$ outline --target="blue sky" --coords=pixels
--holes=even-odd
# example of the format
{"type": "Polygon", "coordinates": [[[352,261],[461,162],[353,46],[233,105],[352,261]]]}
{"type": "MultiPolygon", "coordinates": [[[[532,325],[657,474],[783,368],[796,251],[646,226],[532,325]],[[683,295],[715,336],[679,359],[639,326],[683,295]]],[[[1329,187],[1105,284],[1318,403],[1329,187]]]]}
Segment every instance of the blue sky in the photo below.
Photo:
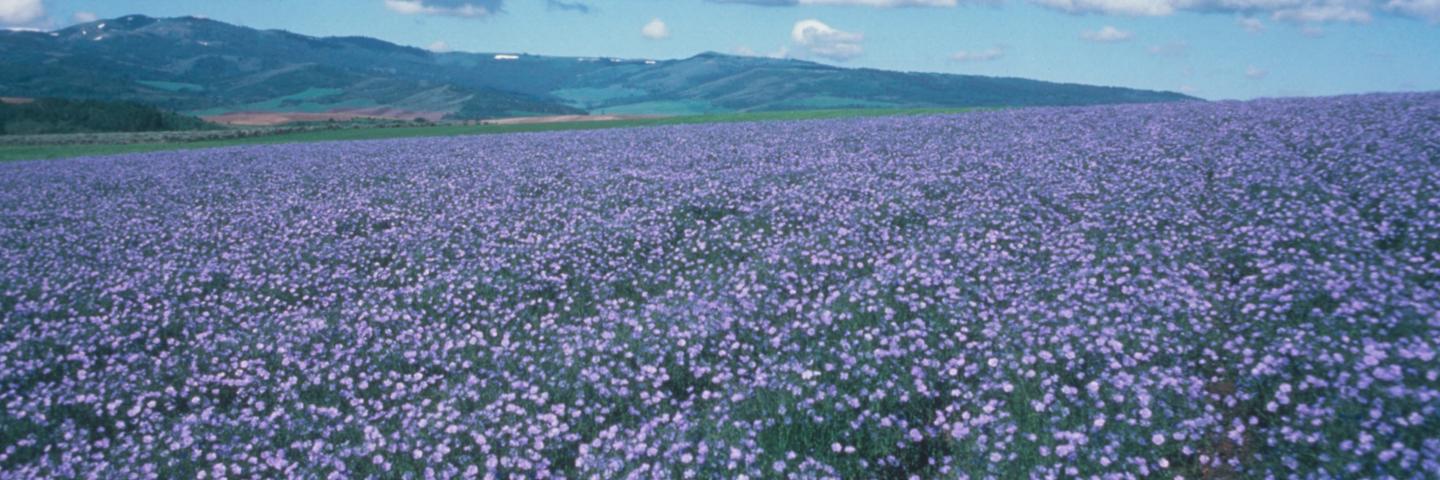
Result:
{"type": "Polygon", "coordinates": [[[54,29],[85,20],[139,13],[155,16],[195,15],[260,28],[277,28],[316,36],[363,35],[418,47],[466,51],[639,58],[683,58],[703,51],[795,57],[843,66],[1020,77],[1056,81],[1180,91],[1211,99],[1398,91],[1440,90],[1440,0],[203,0],[0,0],[0,26],[54,29]]]}

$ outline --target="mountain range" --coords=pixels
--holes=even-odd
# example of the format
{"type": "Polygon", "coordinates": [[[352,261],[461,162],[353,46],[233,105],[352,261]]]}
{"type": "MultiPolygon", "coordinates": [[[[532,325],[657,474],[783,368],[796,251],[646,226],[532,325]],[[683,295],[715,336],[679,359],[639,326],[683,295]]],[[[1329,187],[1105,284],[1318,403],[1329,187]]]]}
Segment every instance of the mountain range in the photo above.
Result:
{"type": "Polygon", "coordinates": [[[433,52],[365,37],[314,37],[278,30],[259,30],[196,17],[160,18],[134,15],[79,24],[52,32],[0,31],[0,97],[55,97],[136,101],[221,121],[271,114],[284,120],[366,116],[396,118],[473,119],[525,116],[600,114],[656,115],[841,108],[993,107],[1159,102],[1197,100],[1178,93],[1045,82],[1026,79],[844,68],[800,60],[736,56],[708,52],[684,59],[662,60],[546,56],[500,52],[487,53],[433,52]]]}

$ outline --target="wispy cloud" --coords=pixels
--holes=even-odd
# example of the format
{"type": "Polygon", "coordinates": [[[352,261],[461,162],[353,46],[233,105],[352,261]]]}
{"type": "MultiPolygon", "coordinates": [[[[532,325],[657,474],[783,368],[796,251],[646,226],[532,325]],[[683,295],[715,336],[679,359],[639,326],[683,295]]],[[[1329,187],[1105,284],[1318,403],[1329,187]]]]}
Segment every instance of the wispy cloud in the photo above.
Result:
{"type": "Polygon", "coordinates": [[[46,12],[42,0],[0,0],[0,25],[24,26],[29,25],[43,17],[46,12]]]}
{"type": "Polygon", "coordinates": [[[1251,17],[1242,17],[1237,20],[1237,24],[1246,31],[1252,33],[1260,33],[1266,29],[1264,22],[1259,19],[1251,17]]]}
{"type": "Polygon", "coordinates": [[[1385,4],[1385,9],[1390,11],[1425,19],[1433,23],[1440,23],[1440,0],[1390,0],[1385,4]]]}
{"type": "Polygon", "coordinates": [[[547,8],[554,10],[568,11],[587,14],[593,12],[593,7],[588,4],[576,1],[552,0],[547,0],[547,8]]]}
{"type": "Polygon", "coordinates": [[[844,61],[863,55],[863,34],[848,32],[834,28],[816,19],[808,19],[797,22],[793,27],[791,34],[793,42],[813,55],[839,61],[844,61]]]}
{"type": "Polygon", "coordinates": [[[386,8],[395,12],[408,15],[429,15],[471,18],[489,16],[503,11],[503,0],[383,0],[386,8]]]}
{"type": "Polygon", "coordinates": [[[1367,23],[1372,19],[1370,12],[1364,9],[1343,5],[1314,5],[1303,7],[1277,10],[1272,14],[1272,19],[1298,23],[1315,23],[1334,22],[1367,23]]]}
{"type": "Polygon", "coordinates": [[[1251,65],[1246,67],[1245,74],[1246,77],[1252,79],[1261,79],[1267,76],[1269,72],[1253,65],[1251,65]]]}
{"type": "Polygon", "coordinates": [[[901,7],[953,7],[959,4],[959,0],[707,0],[713,3],[747,4],[765,6],[833,5],[880,7],[884,8],[901,7]]]}
{"type": "Polygon", "coordinates": [[[1098,30],[1081,32],[1081,38],[1089,41],[1103,43],[1111,43],[1127,41],[1134,36],[1131,32],[1119,29],[1115,27],[1107,25],[1098,30]]]}
{"type": "Polygon", "coordinates": [[[1241,15],[1252,18],[1241,22],[1248,31],[1257,32],[1264,26],[1253,17],[1266,16],[1274,20],[1301,23],[1323,23],[1334,22],[1365,23],[1371,21],[1375,13],[1382,11],[1419,18],[1440,24],[1440,0],[706,0],[713,3],[741,4],[774,7],[821,5],[835,5],[885,8],[906,7],[956,7],[962,5],[994,5],[1011,1],[1026,2],[1059,11],[1075,14],[1096,14],[1134,17],[1151,16],[1167,16],[1182,12],[1241,15]]]}
{"type": "Polygon", "coordinates": [[[1363,23],[1371,21],[1374,11],[1383,10],[1440,22],[1440,0],[1027,0],[1032,3],[1049,8],[1075,14],[1099,14],[1129,16],[1166,16],[1181,12],[1235,14],[1250,16],[1267,15],[1274,20],[1301,23],[1324,23],[1328,22],[1363,23]]]}
{"type": "Polygon", "coordinates": [[[1031,3],[1071,13],[1099,13],[1132,16],[1161,16],[1173,14],[1176,10],[1177,0],[1030,0],[1031,3]]]}
{"type": "Polygon", "coordinates": [[[954,52],[950,56],[950,60],[957,62],[985,62],[997,60],[1001,58],[1005,55],[1005,49],[998,47],[994,47],[982,50],[963,50],[954,52]]]}
{"type": "Polygon", "coordinates": [[[742,46],[734,48],[733,53],[737,55],[752,57],[764,57],[778,59],[788,58],[790,55],[790,51],[788,47],[784,46],[779,47],[778,49],[769,53],[760,53],[747,46],[742,46]]]}

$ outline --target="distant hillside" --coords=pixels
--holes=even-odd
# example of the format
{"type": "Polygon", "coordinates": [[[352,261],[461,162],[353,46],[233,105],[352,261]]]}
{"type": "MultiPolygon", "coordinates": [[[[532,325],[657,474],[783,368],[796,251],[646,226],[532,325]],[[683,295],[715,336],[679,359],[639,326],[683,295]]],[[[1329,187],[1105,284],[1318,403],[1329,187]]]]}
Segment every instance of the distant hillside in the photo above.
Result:
{"type": "Polygon", "coordinates": [[[22,135],[68,133],[124,132],[152,132],[208,129],[214,126],[197,118],[164,111],[151,107],[129,102],[116,102],[89,100],[40,99],[32,101],[0,101],[0,135],[22,135]]]}
{"type": "Polygon", "coordinates": [[[1053,83],[1019,79],[839,68],[805,61],[744,57],[707,53],[686,59],[653,61],[479,53],[436,53],[363,37],[316,38],[277,30],[259,30],[191,17],[163,19],[135,15],[77,25],[54,32],[0,31],[0,96],[61,97],[130,100],[208,117],[267,112],[317,116],[372,116],[396,118],[482,118],[593,113],[672,114],[836,108],[906,107],[983,107],[1157,102],[1194,100],[1177,93],[1053,83]]]}

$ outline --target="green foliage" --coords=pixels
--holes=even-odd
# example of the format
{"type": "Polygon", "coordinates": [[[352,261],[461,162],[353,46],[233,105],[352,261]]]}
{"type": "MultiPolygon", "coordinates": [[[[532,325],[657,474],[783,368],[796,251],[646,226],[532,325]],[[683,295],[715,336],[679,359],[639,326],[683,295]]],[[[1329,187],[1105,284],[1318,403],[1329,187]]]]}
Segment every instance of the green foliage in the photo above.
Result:
{"type": "Polygon", "coordinates": [[[176,131],[208,129],[213,126],[197,118],[185,116],[130,102],[111,102],[91,100],[41,99],[30,103],[10,104],[0,104],[0,135],[26,135],[68,133],[176,131]]]}

